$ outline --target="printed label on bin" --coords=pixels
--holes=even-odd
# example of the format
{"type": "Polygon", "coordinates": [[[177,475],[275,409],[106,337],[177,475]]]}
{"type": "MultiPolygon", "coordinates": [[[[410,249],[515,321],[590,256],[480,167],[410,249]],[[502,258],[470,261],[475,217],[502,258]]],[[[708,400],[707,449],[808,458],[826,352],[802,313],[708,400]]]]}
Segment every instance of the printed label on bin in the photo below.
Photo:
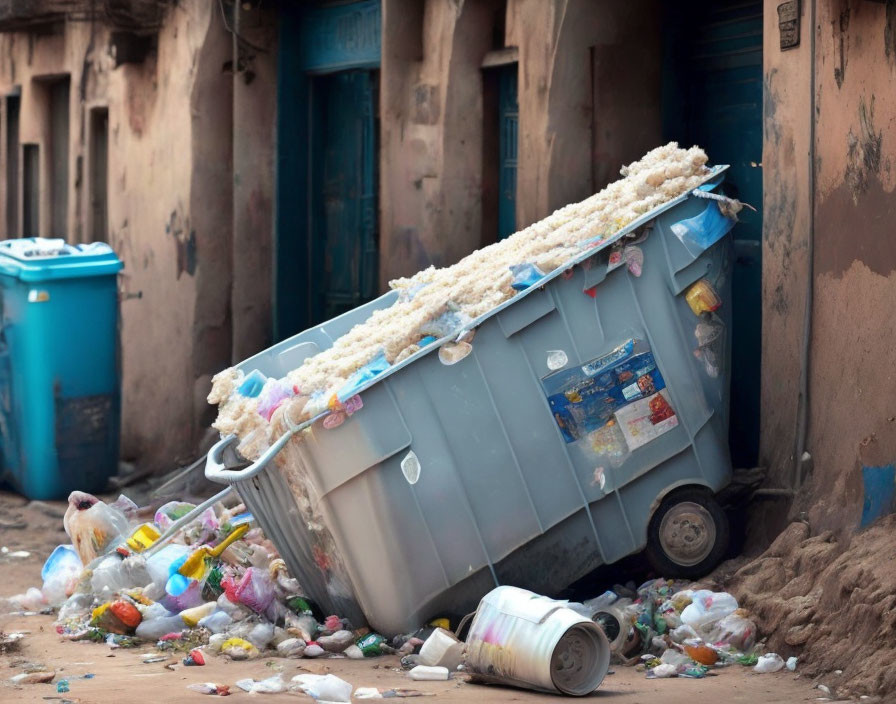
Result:
{"type": "Polygon", "coordinates": [[[551,411],[566,443],[585,441],[585,446],[612,466],[622,464],[632,450],[677,426],[677,419],[665,391],[666,383],[645,340],[630,339],[608,354],[580,366],[556,372],[543,378],[542,382],[551,411]]]}

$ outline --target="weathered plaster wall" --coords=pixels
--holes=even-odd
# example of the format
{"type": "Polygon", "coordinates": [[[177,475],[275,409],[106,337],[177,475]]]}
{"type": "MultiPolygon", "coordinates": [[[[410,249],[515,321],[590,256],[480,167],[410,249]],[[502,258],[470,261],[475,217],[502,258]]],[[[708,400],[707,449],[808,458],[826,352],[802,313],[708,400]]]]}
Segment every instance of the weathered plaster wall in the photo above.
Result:
{"type": "Polygon", "coordinates": [[[507,44],[519,46],[520,66],[519,98],[520,108],[520,134],[517,191],[517,226],[523,227],[544,217],[557,208],[590,195],[595,189],[594,176],[605,182],[609,173],[618,173],[618,166],[609,166],[609,161],[621,153],[609,154],[598,175],[592,172],[593,126],[597,124],[601,144],[606,144],[606,128],[611,128],[625,112],[627,105],[603,103],[598,108],[602,114],[594,115],[592,96],[592,47],[596,47],[600,59],[605,63],[612,54],[633,80],[641,81],[643,114],[638,116],[647,120],[644,131],[659,140],[659,61],[659,12],[655,3],[641,0],[623,4],[606,0],[559,0],[552,2],[537,0],[516,0],[508,3],[507,44]],[[628,59],[633,47],[639,55],[634,66],[628,59]],[[644,67],[644,74],[636,76],[639,67],[644,67]]]}
{"type": "MultiPolygon", "coordinates": [[[[863,500],[861,466],[892,463],[896,457],[896,402],[892,391],[896,386],[896,326],[891,309],[896,296],[896,250],[892,225],[896,211],[896,98],[893,89],[896,67],[896,6],[855,0],[817,0],[816,43],[814,296],[810,353],[808,449],[814,460],[794,504],[793,511],[806,511],[812,524],[820,529],[848,530],[857,527],[863,500]]],[[[803,2],[801,47],[782,53],[778,47],[776,3],[765,3],[765,95],[763,307],[762,458],[772,471],[771,484],[789,486],[795,442],[800,348],[807,276],[808,188],[809,118],[810,2],[803,2]]]]}
{"type": "Polygon", "coordinates": [[[430,265],[447,266],[480,245],[481,232],[482,135],[483,125],[481,63],[492,44],[492,20],[499,1],[454,3],[431,0],[422,5],[404,0],[383,0],[382,68],[380,94],[381,139],[380,238],[380,285],[384,289],[391,278],[411,274],[430,265]]]}
{"type": "Polygon", "coordinates": [[[802,497],[813,525],[835,529],[856,527],[862,511],[862,465],[892,464],[896,459],[896,325],[893,308],[896,297],[896,36],[896,5],[852,0],[818,2],[817,69],[817,108],[815,258],[815,292],[810,383],[811,410],[809,432],[810,449],[815,459],[806,497],[802,497]]]}
{"type": "MultiPolygon", "coordinates": [[[[806,243],[808,238],[810,197],[809,189],[810,53],[810,24],[805,1],[803,5],[799,47],[781,51],[778,28],[777,2],[767,0],[764,5],[763,203],[762,344],[760,464],[770,469],[769,485],[790,488],[792,481],[797,425],[801,346],[808,266],[806,243]]],[[[772,537],[781,526],[774,525],[776,515],[782,522],[781,509],[772,505],[768,515],[755,523],[760,532],[766,527],[772,537]]]]}
{"type": "MultiPolygon", "coordinates": [[[[254,66],[255,87],[240,74],[237,85],[226,64],[233,59],[233,44],[216,4],[191,0],[171,8],[158,35],[157,48],[141,63],[116,66],[110,54],[108,29],[85,22],[68,22],[58,35],[0,34],[0,96],[21,86],[20,142],[39,142],[42,153],[42,190],[41,233],[48,235],[50,192],[46,87],[40,78],[71,74],[68,241],[85,241],[90,199],[85,168],[88,161],[86,134],[90,108],[108,107],[109,121],[108,203],[109,241],[124,262],[121,338],[123,379],[122,456],[153,470],[169,469],[195,452],[196,440],[209,422],[210,410],[205,400],[210,375],[266,345],[270,328],[270,215],[274,107],[273,50],[261,53],[254,66]],[[245,105],[234,106],[234,92],[245,105]]],[[[246,33],[264,41],[272,19],[249,23],[246,33]]]]}
{"type": "Polygon", "coordinates": [[[522,0],[462,2],[383,0],[381,96],[380,281],[383,288],[392,277],[409,275],[426,266],[451,264],[483,243],[483,58],[494,47],[495,14],[504,11],[504,46],[519,48],[519,154],[517,176],[517,227],[521,229],[569,202],[583,199],[593,192],[596,179],[603,183],[614,176],[623,160],[635,158],[660,138],[659,77],[659,15],[656,0],[638,0],[622,5],[610,1],[568,0],[522,0]],[[595,51],[603,69],[599,115],[592,114],[595,51]],[[642,99],[634,102],[630,91],[620,103],[607,99],[615,87],[640,85],[642,99]],[[638,102],[637,127],[625,122],[623,115],[638,102]],[[638,61],[628,62],[632,35],[638,35],[638,61]],[[628,67],[614,76],[607,68],[611,61],[628,67]],[[593,153],[598,155],[599,174],[595,173],[593,153]],[[598,125],[600,140],[594,140],[594,124],[598,125]]]}
{"type": "Polygon", "coordinates": [[[277,91],[276,65],[277,47],[277,25],[275,11],[261,7],[239,12],[240,35],[262,51],[245,45],[239,50],[240,60],[234,78],[233,120],[233,284],[231,303],[233,319],[231,362],[241,361],[271,344],[272,257],[274,157],[276,143],[275,126],[277,91]]]}

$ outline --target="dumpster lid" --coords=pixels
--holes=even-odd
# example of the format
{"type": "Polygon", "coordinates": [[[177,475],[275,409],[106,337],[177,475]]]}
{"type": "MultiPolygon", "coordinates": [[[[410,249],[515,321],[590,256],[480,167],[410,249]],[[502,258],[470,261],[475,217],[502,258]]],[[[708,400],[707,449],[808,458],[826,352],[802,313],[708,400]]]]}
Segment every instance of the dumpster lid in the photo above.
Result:
{"type": "Polygon", "coordinates": [[[109,245],[101,242],[74,245],[66,243],[63,239],[50,239],[37,237],[0,241],[0,275],[12,276],[24,281],[40,281],[115,274],[122,269],[123,264],[109,245]]]}

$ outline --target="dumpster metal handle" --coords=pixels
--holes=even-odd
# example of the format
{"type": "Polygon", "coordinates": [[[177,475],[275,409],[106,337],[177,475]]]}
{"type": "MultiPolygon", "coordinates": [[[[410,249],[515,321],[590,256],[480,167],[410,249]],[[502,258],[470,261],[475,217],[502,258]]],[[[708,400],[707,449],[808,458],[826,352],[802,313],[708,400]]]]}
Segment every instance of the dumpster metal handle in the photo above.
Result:
{"type": "Polygon", "coordinates": [[[289,429],[259,457],[260,458],[247,467],[241,470],[229,470],[223,462],[223,453],[235,445],[239,440],[238,436],[230,435],[222,439],[210,449],[206,463],[205,474],[207,479],[220,483],[230,484],[250,479],[262,471],[282,449],[296,433],[310,426],[317,421],[329,415],[331,411],[327,410],[298,425],[294,425],[287,416],[283,417],[289,429]]]}

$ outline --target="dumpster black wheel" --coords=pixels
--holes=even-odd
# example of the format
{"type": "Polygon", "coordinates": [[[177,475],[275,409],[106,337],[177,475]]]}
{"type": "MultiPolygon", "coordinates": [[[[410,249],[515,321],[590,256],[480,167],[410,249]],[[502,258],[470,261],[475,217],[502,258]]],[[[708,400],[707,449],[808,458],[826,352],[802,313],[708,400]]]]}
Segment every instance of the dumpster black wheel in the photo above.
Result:
{"type": "Polygon", "coordinates": [[[651,564],[662,576],[695,579],[705,575],[721,562],[727,550],[729,539],[729,527],[726,514],[710,492],[699,488],[689,488],[676,492],[664,499],[652,517],[648,529],[647,556],[651,564]]]}

